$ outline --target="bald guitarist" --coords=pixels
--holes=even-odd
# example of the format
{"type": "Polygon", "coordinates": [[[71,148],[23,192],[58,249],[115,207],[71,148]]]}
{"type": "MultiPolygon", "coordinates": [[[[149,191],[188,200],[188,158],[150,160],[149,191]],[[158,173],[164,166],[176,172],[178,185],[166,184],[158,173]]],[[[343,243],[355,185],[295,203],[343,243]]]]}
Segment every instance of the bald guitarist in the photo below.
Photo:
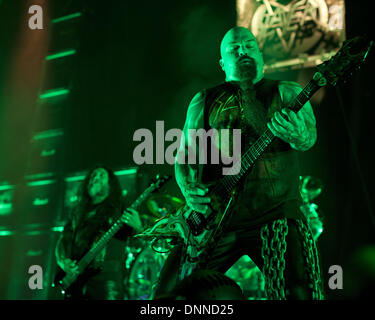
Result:
{"type": "MultiPolygon", "coordinates": [[[[315,119],[310,103],[306,103],[298,114],[287,108],[302,89],[297,83],[285,81],[274,81],[265,79],[263,73],[263,58],[254,35],[247,28],[235,27],[227,32],[222,40],[220,65],[226,76],[225,82],[213,88],[203,90],[195,95],[188,108],[184,131],[186,138],[189,129],[241,129],[241,140],[242,151],[252,144],[268,128],[277,138],[257,161],[253,169],[237,186],[230,221],[225,225],[221,236],[204,260],[199,262],[198,269],[209,269],[224,273],[243,255],[248,255],[262,271],[266,281],[266,288],[269,299],[322,299],[318,253],[305,219],[299,208],[300,195],[298,191],[299,175],[298,153],[308,150],[314,145],[317,138],[315,119]]],[[[176,179],[189,207],[207,217],[213,200],[209,195],[210,188],[223,178],[222,165],[212,165],[208,154],[208,165],[193,165],[176,163],[176,179]]],[[[165,264],[155,291],[155,298],[169,294],[178,280],[182,250],[177,245],[165,264]]],[[[181,145],[180,150],[185,153],[194,146],[188,139],[186,143],[181,145]]]]}

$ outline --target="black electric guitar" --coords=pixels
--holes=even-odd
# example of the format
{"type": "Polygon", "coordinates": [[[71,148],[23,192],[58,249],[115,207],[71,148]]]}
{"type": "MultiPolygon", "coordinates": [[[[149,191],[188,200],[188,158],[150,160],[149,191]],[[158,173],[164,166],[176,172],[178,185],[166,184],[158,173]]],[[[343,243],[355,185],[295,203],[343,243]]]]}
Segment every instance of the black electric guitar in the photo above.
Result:
{"type": "MultiPolygon", "coordinates": [[[[249,173],[256,161],[275,138],[272,132],[268,129],[242,154],[241,159],[231,168],[231,172],[240,172],[235,175],[227,175],[217,182],[209,193],[212,200],[211,205],[212,212],[206,217],[186,205],[175,213],[166,216],[161,219],[152,227],[137,236],[157,239],[168,238],[182,239],[186,247],[185,258],[180,279],[190,274],[197,264],[217,241],[224,226],[228,220],[231,212],[230,208],[234,198],[235,189],[241,179],[249,173]]],[[[345,81],[364,62],[373,43],[360,36],[355,38],[345,41],[341,49],[329,60],[317,66],[317,70],[312,79],[298,95],[290,107],[293,111],[298,112],[318,89],[329,84],[335,86],[339,80],[345,81]]]]}
{"type": "MultiPolygon", "coordinates": [[[[126,214],[124,211],[123,215],[114,222],[106,233],[92,246],[90,250],[82,256],[77,264],[78,268],[78,273],[74,275],[66,274],[64,271],[60,270],[56,276],[53,286],[59,288],[66,299],[67,298],[79,294],[84,283],[93,275],[99,271],[95,270],[91,270],[87,267],[100,252],[105,248],[107,244],[120,229],[123,225],[122,218],[126,214]]],[[[166,182],[170,180],[171,176],[164,176],[160,177],[157,177],[155,182],[152,183],[132,204],[129,208],[138,209],[139,207],[149,195],[162,187],[166,182]]]]}

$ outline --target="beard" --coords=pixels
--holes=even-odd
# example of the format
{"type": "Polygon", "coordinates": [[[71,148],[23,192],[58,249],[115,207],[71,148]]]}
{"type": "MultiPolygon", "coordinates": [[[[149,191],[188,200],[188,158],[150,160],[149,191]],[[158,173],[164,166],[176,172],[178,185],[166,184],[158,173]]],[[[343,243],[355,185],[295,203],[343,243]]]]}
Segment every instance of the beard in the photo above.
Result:
{"type": "Polygon", "coordinates": [[[245,60],[244,59],[244,58],[240,59],[237,66],[238,74],[238,76],[240,80],[240,82],[248,82],[252,83],[256,76],[257,72],[256,64],[254,59],[249,57],[245,57],[248,59],[250,59],[249,63],[242,63],[241,61],[245,60]]]}
{"type": "Polygon", "coordinates": [[[252,81],[245,80],[240,82],[240,88],[242,96],[243,110],[244,116],[247,124],[251,126],[256,133],[259,137],[266,129],[267,117],[267,113],[266,109],[261,102],[257,99],[256,95],[256,91],[252,82],[252,81]]]}

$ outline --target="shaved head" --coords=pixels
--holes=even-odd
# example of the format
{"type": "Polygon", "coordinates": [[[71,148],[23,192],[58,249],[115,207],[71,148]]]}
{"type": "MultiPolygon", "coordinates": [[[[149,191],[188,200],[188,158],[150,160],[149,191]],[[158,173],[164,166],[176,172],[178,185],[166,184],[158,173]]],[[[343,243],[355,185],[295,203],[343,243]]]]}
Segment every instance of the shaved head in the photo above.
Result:
{"type": "Polygon", "coordinates": [[[235,27],[226,32],[221,42],[220,50],[221,54],[221,57],[223,57],[223,52],[224,52],[227,45],[232,42],[240,40],[241,38],[248,39],[252,39],[256,40],[255,37],[251,31],[246,28],[242,27],[235,27]]]}
{"type": "Polygon", "coordinates": [[[249,29],[242,27],[233,27],[224,36],[221,42],[220,49],[221,55],[220,64],[226,75],[226,81],[250,81],[255,83],[263,78],[263,58],[258,46],[257,40],[253,34],[249,29]]]}

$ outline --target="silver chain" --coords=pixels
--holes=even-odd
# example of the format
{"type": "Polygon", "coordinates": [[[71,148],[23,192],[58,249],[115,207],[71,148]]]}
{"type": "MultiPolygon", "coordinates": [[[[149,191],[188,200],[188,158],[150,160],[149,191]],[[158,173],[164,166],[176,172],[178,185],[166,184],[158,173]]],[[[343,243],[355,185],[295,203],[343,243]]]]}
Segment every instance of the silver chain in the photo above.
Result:
{"type": "MultiPolygon", "coordinates": [[[[261,232],[262,245],[261,254],[264,262],[262,271],[265,279],[265,288],[268,299],[277,300],[286,300],[285,289],[285,278],[284,274],[285,268],[285,253],[287,248],[286,237],[288,231],[287,218],[276,220],[269,224],[262,227],[261,232]],[[273,233],[270,238],[270,229],[273,233]]],[[[305,265],[308,276],[309,286],[312,291],[312,300],[322,300],[323,296],[321,288],[321,283],[319,261],[317,248],[310,229],[302,220],[297,220],[298,229],[302,242],[302,247],[305,265]]]]}
{"type": "Polygon", "coordinates": [[[286,236],[288,232],[287,218],[275,220],[271,226],[273,233],[271,240],[269,226],[265,225],[261,230],[262,245],[262,249],[261,253],[264,260],[263,269],[263,274],[265,278],[265,286],[267,297],[273,300],[286,300],[285,291],[285,279],[284,275],[285,265],[286,240],[286,236]]]}

